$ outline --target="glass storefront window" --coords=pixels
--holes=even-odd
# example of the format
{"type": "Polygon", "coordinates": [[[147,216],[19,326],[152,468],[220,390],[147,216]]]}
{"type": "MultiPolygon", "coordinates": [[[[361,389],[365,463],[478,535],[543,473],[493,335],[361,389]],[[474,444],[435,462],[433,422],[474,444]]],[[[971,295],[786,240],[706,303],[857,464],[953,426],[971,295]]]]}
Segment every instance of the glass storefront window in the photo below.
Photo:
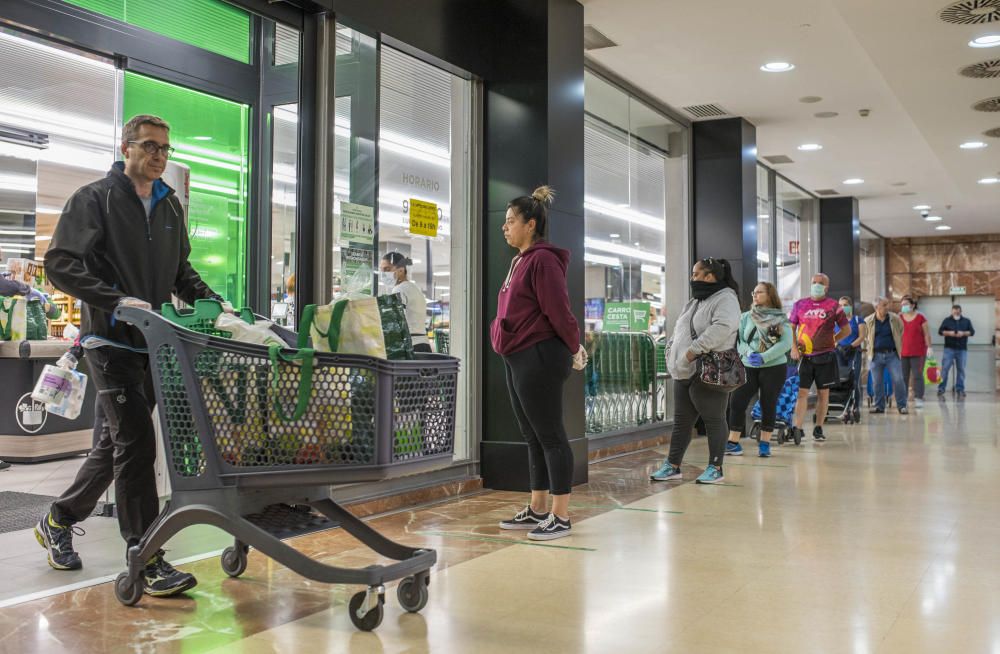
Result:
{"type": "Polygon", "coordinates": [[[776,240],[774,250],[774,258],[778,292],[786,309],[790,309],[796,300],[806,295],[810,276],[817,271],[811,268],[808,254],[811,246],[810,232],[809,228],[817,213],[817,201],[813,196],[782,178],[776,177],[776,240]]]}
{"type": "MultiPolygon", "coordinates": [[[[470,248],[468,238],[471,210],[469,199],[472,87],[470,82],[384,45],[380,53],[380,97],[378,157],[378,236],[376,262],[392,251],[408,259],[407,279],[414,283],[426,301],[426,311],[419,325],[410,324],[416,342],[428,343],[433,351],[452,355],[466,362],[472,349],[471,333],[460,326],[470,324],[471,312],[469,289],[470,248]]],[[[459,379],[457,434],[467,433],[467,366],[463,366],[459,379]]],[[[470,449],[467,437],[456,440],[456,459],[467,459],[470,449]]],[[[395,286],[382,283],[378,293],[390,293],[395,286]]]]}
{"type": "Polygon", "coordinates": [[[757,165],[757,262],[757,280],[772,282],[772,265],[774,250],[771,237],[771,220],[772,200],[770,190],[770,171],[765,167],[757,165]]]}
{"type": "Polygon", "coordinates": [[[271,242],[269,290],[272,317],[281,324],[294,327],[295,309],[294,299],[295,289],[295,249],[296,201],[298,162],[298,128],[297,103],[274,106],[272,130],[271,242]]]}
{"type": "Polygon", "coordinates": [[[886,294],[885,271],[885,243],[883,238],[866,228],[862,226],[860,237],[860,284],[861,298],[855,298],[857,303],[864,302],[873,303],[874,299],[886,294]]]}
{"type": "MultiPolygon", "coordinates": [[[[162,116],[171,126],[170,141],[177,150],[171,160],[190,170],[189,195],[186,215],[191,246],[190,262],[208,284],[236,306],[244,305],[246,288],[246,232],[250,107],[133,73],[124,75],[124,115],[128,117],[146,113],[162,116]]],[[[165,180],[176,188],[183,183],[165,176],[165,180]]]]}
{"type": "Polygon", "coordinates": [[[607,433],[665,419],[665,384],[658,374],[657,341],[664,337],[668,224],[683,220],[683,216],[668,216],[668,165],[683,129],[673,121],[588,71],[585,75],[585,303],[585,340],[592,359],[587,371],[587,433],[607,433]]]}

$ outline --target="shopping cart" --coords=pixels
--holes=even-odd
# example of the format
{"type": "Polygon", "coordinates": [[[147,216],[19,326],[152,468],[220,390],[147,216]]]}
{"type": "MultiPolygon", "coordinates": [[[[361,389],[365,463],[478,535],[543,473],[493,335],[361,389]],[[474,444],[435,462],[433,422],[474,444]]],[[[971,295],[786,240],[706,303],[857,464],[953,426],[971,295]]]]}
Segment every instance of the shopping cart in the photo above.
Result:
{"type": "MultiPolygon", "coordinates": [[[[140,543],[127,551],[128,570],[117,577],[114,593],[125,606],[137,604],[143,595],[143,564],[174,534],[193,524],[210,524],[233,534],[236,542],[221,555],[222,569],[234,578],[245,572],[250,546],[307,578],[322,582],[366,586],[349,603],[350,620],[361,630],[372,630],[382,622],[385,582],[401,579],[396,596],[408,612],[419,612],[428,600],[429,569],[436,563],[436,551],[405,546],[386,538],[330,499],[330,485],[376,481],[438,468],[450,462],[453,455],[458,359],[438,354],[417,354],[415,360],[391,361],[358,355],[317,353],[231,341],[212,329],[211,315],[219,313],[218,304],[200,300],[192,313],[165,312],[184,327],[156,313],[135,308],[118,308],[115,317],[141,329],[148,347],[172,491],[170,500],[140,543]],[[276,535],[287,529],[289,520],[321,521],[324,516],[370,548],[397,563],[353,569],[322,564],[291,548],[276,535]]],[[[297,340],[294,332],[273,328],[289,346],[297,340]]]]}
{"type": "MultiPolygon", "coordinates": [[[[780,445],[790,440],[794,440],[795,445],[800,445],[801,441],[800,433],[789,429],[793,424],[799,389],[800,380],[796,366],[788,366],[786,374],[786,378],[776,406],[775,435],[780,445]]],[[[751,416],[754,422],[750,432],[750,437],[759,441],[762,429],[762,412],[759,400],[754,405],[751,412],[751,416]]]]}

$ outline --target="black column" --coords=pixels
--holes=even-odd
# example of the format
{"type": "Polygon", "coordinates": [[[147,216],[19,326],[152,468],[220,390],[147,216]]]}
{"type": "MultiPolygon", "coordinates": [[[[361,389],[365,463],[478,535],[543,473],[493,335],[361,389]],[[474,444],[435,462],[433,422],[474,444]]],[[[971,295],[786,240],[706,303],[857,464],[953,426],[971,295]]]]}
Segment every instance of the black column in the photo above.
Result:
{"type": "Polygon", "coordinates": [[[740,301],[744,308],[750,303],[748,289],[757,282],[757,235],[756,138],[755,127],[742,117],[693,123],[693,174],[694,222],[693,235],[695,259],[712,258],[726,258],[731,262],[735,276],[740,286],[740,301]]]}
{"type": "MultiPolygon", "coordinates": [[[[573,252],[568,274],[570,302],[582,327],[583,323],[584,170],[583,165],[583,7],[573,0],[517,1],[510,25],[497,25],[498,33],[517,33],[517,48],[497,43],[496,78],[487,83],[485,105],[485,224],[483,250],[484,298],[483,317],[487,326],[496,315],[496,297],[515,252],[503,240],[501,230],[508,201],[548,182],[558,193],[550,218],[550,241],[573,252]]],[[[483,439],[481,447],[481,470],[485,485],[493,489],[528,490],[527,448],[520,434],[510,406],[502,359],[492,351],[487,333],[483,338],[483,439]]],[[[573,374],[564,389],[565,425],[575,452],[575,484],[587,481],[587,446],[584,429],[583,375],[573,374]]]]}
{"type": "Polygon", "coordinates": [[[860,223],[858,198],[853,197],[841,197],[820,199],[820,270],[829,276],[831,284],[829,294],[835,298],[845,295],[852,297],[857,303],[860,299],[860,223]]]}

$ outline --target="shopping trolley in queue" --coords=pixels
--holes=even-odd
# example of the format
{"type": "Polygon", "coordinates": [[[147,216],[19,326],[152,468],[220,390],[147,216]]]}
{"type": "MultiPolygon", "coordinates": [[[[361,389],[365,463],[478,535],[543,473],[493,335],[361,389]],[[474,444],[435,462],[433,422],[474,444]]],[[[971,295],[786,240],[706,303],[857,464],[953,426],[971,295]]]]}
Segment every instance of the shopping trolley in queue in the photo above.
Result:
{"type": "MultiPolygon", "coordinates": [[[[261,346],[229,340],[211,328],[222,306],[212,301],[198,301],[192,313],[178,313],[165,304],[164,315],[136,308],[118,308],[115,317],[141,329],[148,347],[172,495],[157,520],[127,555],[128,569],[115,580],[115,596],[125,605],[135,605],[143,595],[143,564],[174,534],[193,524],[209,524],[229,532],[236,540],[221,556],[222,569],[233,578],[245,572],[250,546],[307,578],[322,582],[365,586],[349,603],[350,619],[361,630],[372,630],[382,622],[385,582],[401,580],[396,594],[403,609],[418,613],[428,601],[429,570],[436,563],[436,551],[401,545],[383,536],[330,499],[329,485],[374,481],[421,472],[448,464],[453,456],[458,359],[443,355],[418,353],[415,360],[392,361],[365,356],[261,346]],[[356,569],[336,567],[315,561],[279,540],[282,519],[295,517],[307,505],[306,519],[333,521],[372,550],[397,562],[356,569]]],[[[289,346],[296,342],[296,334],[280,328],[273,328],[289,346]]]]}
{"type": "MultiPolygon", "coordinates": [[[[774,435],[780,444],[782,444],[793,438],[796,446],[802,442],[800,432],[790,433],[789,427],[793,424],[795,411],[799,389],[799,383],[800,379],[796,365],[789,365],[787,369],[786,378],[777,402],[775,428],[774,435]]],[[[754,422],[749,435],[755,440],[760,441],[762,412],[759,401],[754,404],[751,412],[751,416],[754,422]]]]}

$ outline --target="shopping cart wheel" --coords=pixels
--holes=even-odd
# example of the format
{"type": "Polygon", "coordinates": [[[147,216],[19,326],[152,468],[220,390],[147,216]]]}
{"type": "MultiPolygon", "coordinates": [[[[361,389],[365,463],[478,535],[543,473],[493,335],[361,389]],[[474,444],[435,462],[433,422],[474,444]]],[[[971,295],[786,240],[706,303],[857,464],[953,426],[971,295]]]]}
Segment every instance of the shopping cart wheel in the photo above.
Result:
{"type": "Polygon", "coordinates": [[[397,589],[397,597],[400,604],[405,610],[411,613],[417,613],[425,607],[429,598],[429,591],[427,585],[429,581],[429,577],[425,575],[420,579],[413,577],[408,577],[402,580],[397,589]]]}
{"type": "Polygon", "coordinates": [[[802,437],[802,433],[803,433],[801,429],[793,428],[789,428],[792,434],[792,437],[796,446],[801,444],[802,437]]]}
{"type": "Polygon", "coordinates": [[[135,581],[129,580],[129,574],[127,571],[119,574],[115,581],[114,589],[116,597],[124,606],[134,606],[139,602],[143,595],[143,582],[141,577],[135,581]]]}
{"type": "Polygon", "coordinates": [[[231,577],[235,578],[240,576],[246,571],[248,559],[247,554],[242,548],[231,546],[225,549],[221,556],[221,565],[224,572],[231,577]]]}
{"type": "Polygon", "coordinates": [[[750,434],[750,438],[759,442],[761,434],[761,427],[760,423],[755,422],[751,429],[750,434]]]}
{"type": "Polygon", "coordinates": [[[384,616],[384,592],[378,592],[385,589],[377,588],[370,588],[366,591],[361,591],[352,597],[349,604],[349,615],[352,622],[360,631],[372,631],[380,625],[384,616]],[[362,607],[368,606],[367,611],[362,607]]]}

